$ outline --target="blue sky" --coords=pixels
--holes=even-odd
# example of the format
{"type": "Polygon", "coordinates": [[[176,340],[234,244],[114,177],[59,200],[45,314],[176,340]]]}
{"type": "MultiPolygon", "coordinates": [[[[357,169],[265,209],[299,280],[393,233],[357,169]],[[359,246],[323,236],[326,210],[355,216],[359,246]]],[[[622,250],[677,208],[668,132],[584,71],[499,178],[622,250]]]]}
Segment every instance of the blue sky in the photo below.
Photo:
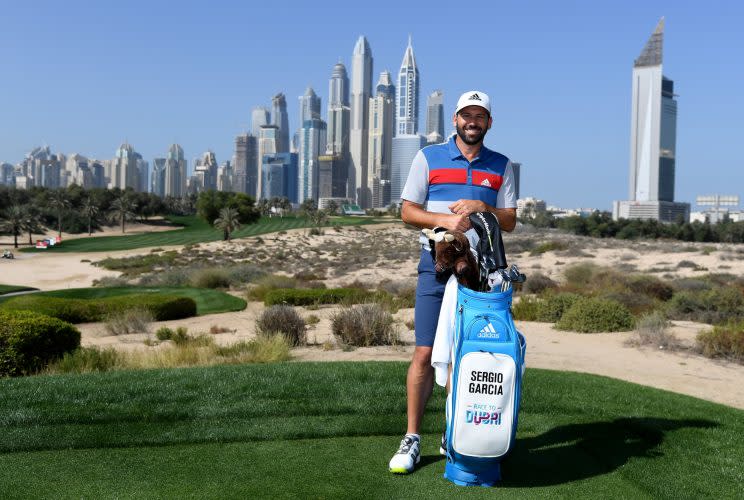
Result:
{"type": "Polygon", "coordinates": [[[491,95],[494,123],[485,144],[523,164],[522,196],[536,196],[559,206],[610,209],[612,201],[627,198],[632,65],[661,16],[665,16],[664,74],[675,81],[679,110],[678,119],[676,200],[693,202],[696,194],[744,194],[744,162],[737,146],[744,140],[744,39],[742,2],[731,1],[589,1],[407,2],[380,0],[363,4],[348,2],[162,2],[38,1],[16,2],[1,0],[0,35],[0,161],[16,163],[36,145],[49,144],[53,151],[109,159],[125,139],[148,160],[165,154],[170,143],[181,143],[189,161],[211,148],[220,162],[232,158],[234,137],[249,126],[252,107],[269,104],[274,93],[285,92],[292,130],[298,126],[298,98],[309,84],[321,96],[324,119],[331,68],[340,59],[350,69],[351,53],[358,35],[366,35],[374,56],[374,83],[382,69],[397,73],[410,33],[421,76],[421,108],[425,111],[425,96],[436,88],[445,92],[445,114],[449,116],[460,92],[480,88],[491,95]]]}

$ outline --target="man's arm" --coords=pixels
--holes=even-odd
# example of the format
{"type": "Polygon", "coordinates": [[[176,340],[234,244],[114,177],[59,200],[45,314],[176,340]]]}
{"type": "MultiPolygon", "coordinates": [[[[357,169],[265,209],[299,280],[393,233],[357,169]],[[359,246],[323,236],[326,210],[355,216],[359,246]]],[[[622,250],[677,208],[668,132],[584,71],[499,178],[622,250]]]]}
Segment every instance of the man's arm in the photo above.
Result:
{"type": "Polygon", "coordinates": [[[443,227],[449,230],[467,231],[471,226],[468,215],[436,213],[427,211],[423,208],[423,205],[406,200],[402,201],[401,219],[406,223],[421,228],[426,228],[443,227]]]}

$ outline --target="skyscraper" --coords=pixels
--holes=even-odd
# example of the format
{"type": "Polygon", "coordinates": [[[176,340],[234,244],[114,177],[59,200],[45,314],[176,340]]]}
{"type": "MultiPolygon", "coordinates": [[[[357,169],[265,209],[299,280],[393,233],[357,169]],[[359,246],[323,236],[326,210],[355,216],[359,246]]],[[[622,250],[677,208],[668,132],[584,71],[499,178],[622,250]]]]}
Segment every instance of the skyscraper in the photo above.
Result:
{"type": "Polygon", "coordinates": [[[319,170],[318,157],[326,151],[327,131],[326,122],[317,118],[315,119],[309,119],[304,122],[300,131],[300,136],[298,179],[298,203],[302,203],[306,199],[318,199],[318,192],[319,170]]]}
{"type": "Polygon", "coordinates": [[[136,191],[139,189],[138,182],[137,154],[132,146],[126,142],[117,149],[113,167],[112,180],[111,178],[112,186],[122,189],[130,188],[136,191]]]}
{"type": "Polygon", "coordinates": [[[166,159],[165,172],[165,196],[181,197],[186,194],[186,187],[187,165],[182,147],[177,144],[172,144],[169,149],[166,159]]]}
{"type": "Polygon", "coordinates": [[[153,159],[153,165],[151,177],[151,192],[161,198],[165,196],[165,181],[166,159],[157,157],[153,159]]]}
{"type": "Polygon", "coordinates": [[[674,202],[677,103],[675,99],[673,81],[665,77],[662,72],[664,18],[661,18],[639,57],[634,63],[633,74],[630,160],[629,177],[629,200],[613,203],[613,218],[640,218],[671,222],[680,217],[689,220],[689,204],[674,202]]]}
{"type": "Polygon", "coordinates": [[[253,136],[257,137],[260,132],[260,127],[266,125],[270,124],[270,113],[268,109],[264,107],[257,107],[252,110],[251,119],[251,132],[253,136]]]}
{"type": "Polygon", "coordinates": [[[320,117],[321,99],[316,94],[312,88],[308,87],[305,92],[304,95],[299,97],[300,105],[300,114],[299,118],[300,128],[308,120],[319,119],[320,117]]]}
{"type": "Polygon", "coordinates": [[[237,136],[235,140],[234,169],[234,178],[232,188],[234,191],[247,194],[257,199],[258,173],[257,150],[257,140],[255,136],[250,134],[242,134],[237,136]]]}
{"type": "Polygon", "coordinates": [[[262,184],[263,179],[262,170],[265,155],[272,155],[281,151],[278,150],[278,142],[277,137],[279,133],[279,128],[275,125],[266,125],[261,127],[257,142],[258,142],[257,165],[257,179],[256,200],[263,198],[264,190],[262,184]]]}
{"type": "Polygon", "coordinates": [[[372,94],[372,69],[373,61],[370,47],[365,37],[360,35],[354,48],[352,58],[350,144],[349,181],[348,198],[355,200],[360,207],[368,209],[371,205],[371,191],[368,182],[367,162],[368,150],[368,135],[369,99],[372,94]]]}
{"type": "Polygon", "coordinates": [[[392,143],[395,122],[394,109],[395,91],[389,71],[382,71],[376,87],[377,95],[369,100],[368,170],[368,185],[371,189],[372,194],[371,207],[376,208],[387,207],[390,203],[392,143]]]}
{"type": "Polygon", "coordinates": [[[347,197],[348,175],[350,120],[349,95],[349,82],[345,67],[340,61],[334,66],[329,84],[328,120],[327,129],[326,155],[334,160],[321,161],[319,165],[329,167],[319,174],[319,197],[324,197],[320,193],[333,192],[336,197],[347,197]],[[343,193],[339,194],[339,184],[343,178],[344,188],[343,193]],[[324,186],[327,181],[333,182],[333,186],[324,186]],[[332,175],[325,175],[326,171],[330,173],[332,169],[332,175]]]}
{"type": "Polygon", "coordinates": [[[218,164],[214,152],[208,150],[203,154],[201,158],[197,160],[194,169],[194,176],[198,183],[197,191],[216,190],[217,186],[217,174],[218,164]]]}
{"type": "Polygon", "coordinates": [[[396,101],[396,129],[392,147],[391,180],[391,202],[398,203],[410,169],[412,161],[419,149],[425,145],[425,138],[418,133],[419,99],[419,72],[416,64],[410,36],[398,76],[398,83],[396,101]]]}
{"type": "Polygon", "coordinates": [[[272,123],[277,127],[276,136],[276,152],[289,152],[290,147],[289,136],[289,128],[286,99],[284,93],[280,93],[272,98],[272,123]]]}
{"type": "Polygon", "coordinates": [[[419,104],[419,71],[416,64],[410,36],[408,43],[399,72],[397,89],[398,93],[396,101],[396,135],[407,134],[416,134],[418,130],[419,104]]]}
{"type": "Polygon", "coordinates": [[[426,138],[428,144],[434,144],[442,142],[444,138],[444,121],[443,98],[443,92],[440,90],[436,90],[427,97],[427,115],[426,138]]]}

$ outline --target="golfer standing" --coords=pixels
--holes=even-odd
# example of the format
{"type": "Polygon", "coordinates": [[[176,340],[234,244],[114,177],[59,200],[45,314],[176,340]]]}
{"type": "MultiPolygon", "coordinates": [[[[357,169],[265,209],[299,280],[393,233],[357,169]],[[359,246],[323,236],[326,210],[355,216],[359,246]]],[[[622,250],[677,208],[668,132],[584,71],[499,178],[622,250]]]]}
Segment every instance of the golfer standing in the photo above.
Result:
{"type": "MultiPolygon", "coordinates": [[[[505,156],[483,146],[483,140],[492,123],[490,103],[488,95],[480,91],[465,92],[459,99],[452,119],[456,132],[447,142],[422,148],[414,158],[402,195],[402,221],[420,228],[438,227],[465,232],[474,248],[478,238],[469,221],[469,214],[477,212],[492,212],[496,217],[502,230],[512,231],[516,223],[516,199],[511,161],[505,156]]],[[[415,306],[415,332],[416,344],[412,360],[407,373],[407,431],[397,451],[390,461],[389,468],[392,473],[410,473],[420,461],[420,441],[419,430],[425,407],[433,388],[432,348],[444,290],[449,274],[435,272],[433,256],[427,238],[420,236],[421,248],[415,306]]]]}

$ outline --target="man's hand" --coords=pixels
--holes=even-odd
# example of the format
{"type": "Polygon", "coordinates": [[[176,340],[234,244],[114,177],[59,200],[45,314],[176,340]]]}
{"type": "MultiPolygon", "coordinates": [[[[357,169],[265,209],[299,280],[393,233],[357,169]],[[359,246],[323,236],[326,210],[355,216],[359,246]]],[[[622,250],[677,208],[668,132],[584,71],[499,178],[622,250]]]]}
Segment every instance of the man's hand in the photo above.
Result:
{"type": "Polygon", "coordinates": [[[488,211],[488,207],[483,201],[477,200],[467,200],[461,199],[448,206],[448,207],[453,214],[464,216],[466,217],[473,213],[480,212],[484,212],[488,211]]]}
{"type": "Polygon", "coordinates": [[[472,226],[468,215],[444,215],[446,218],[446,222],[440,225],[449,230],[455,230],[463,232],[469,230],[472,226]]]}

